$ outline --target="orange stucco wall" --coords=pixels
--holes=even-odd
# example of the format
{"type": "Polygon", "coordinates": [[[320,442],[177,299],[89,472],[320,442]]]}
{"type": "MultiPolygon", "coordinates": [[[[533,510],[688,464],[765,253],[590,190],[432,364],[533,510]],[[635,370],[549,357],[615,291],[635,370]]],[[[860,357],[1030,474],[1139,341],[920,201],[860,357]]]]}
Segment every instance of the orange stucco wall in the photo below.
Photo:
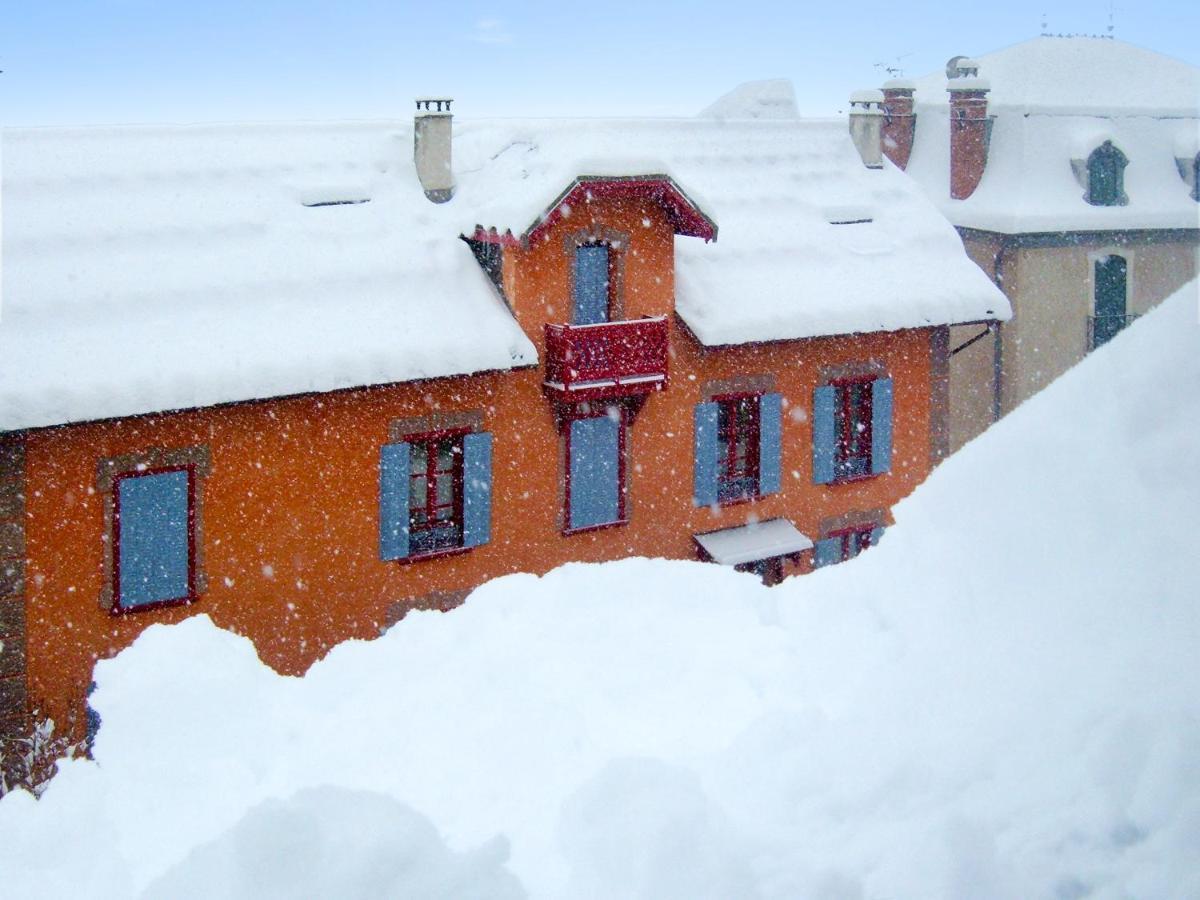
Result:
{"type": "MultiPolygon", "coordinates": [[[[541,385],[541,371],[531,369],[291,398],[30,432],[26,442],[28,687],[32,703],[76,733],[93,662],[124,649],[145,626],[206,612],[219,625],[251,637],[264,661],[281,672],[300,673],[340,640],[372,637],[397,616],[395,603],[412,604],[433,593],[465,589],[507,572],[547,570],[568,560],[604,560],[638,554],[696,559],[694,533],[782,515],[815,538],[822,518],[890,506],[923,479],[930,469],[930,376],[932,329],[704,350],[672,315],[669,389],[650,396],[627,432],[627,525],[567,536],[562,535],[562,442],[541,385]],[[104,579],[104,506],[95,484],[98,460],[149,448],[208,446],[212,473],[201,481],[203,558],[208,589],[195,605],[114,616],[98,607],[104,579]],[[435,411],[478,410],[494,439],[492,540],[463,554],[403,564],[378,559],[378,458],[392,420],[435,411]],[[715,510],[692,507],[693,412],[706,380],[772,374],[785,403],[781,494],[715,510]],[[831,486],[812,485],[810,406],[823,366],[869,360],[883,364],[896,383],[892,472],[865,481],[831,486]]],[[[651,203],[629,201],[580,210],[532,248],[506,251],[504,282],[518,319],[540,349],[545,321],[566,321],[570,279],[569,235],[594,219],[631,236],[624,253],[624,316],[673,313],[673,236],[662,212],[651,203]]]]}

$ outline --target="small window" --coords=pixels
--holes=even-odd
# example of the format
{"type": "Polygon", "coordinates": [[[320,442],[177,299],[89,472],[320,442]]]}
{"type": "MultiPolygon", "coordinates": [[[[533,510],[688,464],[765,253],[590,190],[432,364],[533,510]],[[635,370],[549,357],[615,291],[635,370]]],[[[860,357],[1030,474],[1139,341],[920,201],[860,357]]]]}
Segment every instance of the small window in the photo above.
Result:
{"type": "Polygon", "coordinates": [[[473,547],[490,541],[492,436],[485,432],[450,431],[408,435],[404,441],[385,445],[380,452],[381,559],[415,559],[473,547]]]}
{"type": "Polygon", "coordinates": [[[1108,140],[1090,154],[1087,162],[1088,184],[1086,199],[1089,204],[1100,206],[1112,206],[1123,205],[1128,202],[1123,185],[1123,173],[1128,161],[1124,154],[1108,140]]]}
{"type": "Polygon", "coordinates": [[[758,495],[760,427],[759,396],[743,396],[718,401],[718,446],[719,453],[718,476],[718,500],[723,503],[752,498],[758,495]]]}
{"type": "Polygon", "coordinates": [[[1193,160],[1192,167],[1192,188],[1191,195],[1193,199],[1200,201],[1200,154],[1199,152],[1193,160]]]}
{"type": "Polygon", "coordinates": [[[566,435],[565,531],[570,532],[624,523],[626,519],[625,452],[625,412],[619,407],[613,407],[600,415],[571,419],[566,435]]]}
{"type": "Polygon", "coordinates": [[[613,275],[612,271],[613,251],[609,243],[588,243],[576,247],[574,261],[573,312],[572,323],[576,325],[598,324],[609,321],[611,317],[613,275]]]}
{"type": "Polygon", "coordinates": [[[778,492],[781,486],[781,395],[776,393],[717,396],[713,401],[697,405],[695,412],[695,449],[694,502],[698,507],[739,502],[778,492]]]}
{"type": "Polygon", "coordinates": [[[853,559],[870,546],[878,544],[883,532],[883,528],[875,525],[864,525],[832,532],[824,539],[816,542],[814,554],[814,565],[818,567],[835,564],[853,559]]]}
{"type": "Polygon", "coordinates": [[[858,478],[868,475],[871,470],[872,442],[872,381],[857,381],[839,385],[834,413],[836,449],[835,454],[835,476],[840,479],[858,478]]]}
{"type": "Polygon", "coordinates": [[[815,391],[813,424],[814,482],[831,483],[861,479],[889,471],[892,451],[892,380],[888,378],[855,378],[840,380],[820,387],[815,391]]]}
{"type": "Polygon", "coordinates": [[[410,441],[410,477],[409,502],[410,554],[429,553],[461,546],[463,509],[463,455],[462,434],[410,441]]]}
{"type": "Polygon", "coordinates": [[[113,610],[123,611],[190,602],[196,598],[195,481],[193,468],[185,466],[165,470],[124,473],[115,477],[113,485],[113,610]]]}

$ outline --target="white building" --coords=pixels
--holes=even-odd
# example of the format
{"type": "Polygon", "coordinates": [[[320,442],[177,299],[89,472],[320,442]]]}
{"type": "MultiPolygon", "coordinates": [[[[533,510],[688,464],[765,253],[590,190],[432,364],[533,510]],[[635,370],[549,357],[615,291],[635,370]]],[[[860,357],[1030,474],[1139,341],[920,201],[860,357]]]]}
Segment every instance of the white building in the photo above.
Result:
{"type": "Polygon", "coordinates": [[[1200,212],[1200,69],[1111,38],[1043,36],[978,58],[954,57],[944,73],[884,85],[884,146],[889,158],[915,178],[959,231],[969,254],[1005,292],[1014,308],[1014,320],[990,330],[957,328],[952,336],[951,383],[951,446],[957,448],[1060,374],[1131,321],[1196,276],[1200,212]]]}

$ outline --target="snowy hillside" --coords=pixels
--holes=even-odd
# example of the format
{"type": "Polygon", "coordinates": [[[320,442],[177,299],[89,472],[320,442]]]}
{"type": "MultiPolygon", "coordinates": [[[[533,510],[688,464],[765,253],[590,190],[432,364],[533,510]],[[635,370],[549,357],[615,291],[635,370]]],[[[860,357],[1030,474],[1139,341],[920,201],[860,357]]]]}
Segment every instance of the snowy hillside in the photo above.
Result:
{"type": "Polygon", "coordinates": [[[153,627],[118,659],[98,665],[95,703],[104,719],[93,762],[67,762],[41,801],[17,793],[0,800],[0,886],[13,896],[210,897],[336,896],[682,898],[1200,898],[1200,603],[1200,564],[1194,519],[1200,506],[1200,329],[1192,284],[956,455],[901,507],[881,546],[852,562],[767,590],[750,577],[704,564],[638,560],[494,580],[451,614],[415,613],[377,642],[341,645],[303,679],[282,678],[260,665],[248,643],[196,617],[175,628],[153,627]]]}

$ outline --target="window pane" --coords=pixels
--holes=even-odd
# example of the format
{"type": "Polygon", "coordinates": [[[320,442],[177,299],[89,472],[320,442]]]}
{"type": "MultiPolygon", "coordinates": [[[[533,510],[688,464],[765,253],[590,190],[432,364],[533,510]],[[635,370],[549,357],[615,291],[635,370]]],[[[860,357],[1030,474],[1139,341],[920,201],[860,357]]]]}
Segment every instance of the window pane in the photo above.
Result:
{"type": "Polygon", "coordinates": [[[437,481],[436,492],[436,501],[439,506],[445,506],[453,503],[454,499],[454,479],[452,475],[448,473],[439,477],[437,481]]]}
{"type": "Polygon", "coordinates": [[[409,494],[410,498],[409,506],[414,509],[419,508],[424,508],[427,501],[427,480],[423,473],[422,475],[411,478],[410,483],[410,490],[409,494]]]}
{"type": "Polygon", "coordinates": [[[427,444],[423,443],[414,443],[410,445],[410,472],[415,475],[419,474],[424,475],[427,467],[427,444]]]}

